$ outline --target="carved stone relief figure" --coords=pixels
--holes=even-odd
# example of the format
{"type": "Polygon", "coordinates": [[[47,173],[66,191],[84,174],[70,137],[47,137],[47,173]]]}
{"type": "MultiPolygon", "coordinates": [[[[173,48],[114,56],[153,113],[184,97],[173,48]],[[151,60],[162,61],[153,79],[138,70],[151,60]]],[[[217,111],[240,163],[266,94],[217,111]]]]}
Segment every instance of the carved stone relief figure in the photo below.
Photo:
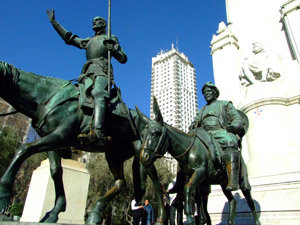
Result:
{"type": "Polygon", "coordinates": [[[251,45],[253,46],[252,53],[248,58],[245,58],[240,72],[239,78],[243,86],[249,86],[257,82],[268,82],[273,81],[280,77],[281,75],[278,68],[278,60],[275,59],[275,57],[271,57],[264,49],[261,43],[257,42],[255,42],[251,45]]]}

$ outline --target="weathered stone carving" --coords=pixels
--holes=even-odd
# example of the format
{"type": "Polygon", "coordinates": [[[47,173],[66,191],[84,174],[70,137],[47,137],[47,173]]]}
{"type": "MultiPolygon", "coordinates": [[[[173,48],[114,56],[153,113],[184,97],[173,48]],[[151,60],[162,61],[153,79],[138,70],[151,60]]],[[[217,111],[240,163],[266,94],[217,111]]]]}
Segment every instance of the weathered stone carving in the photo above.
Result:
{"type": "Polygon", "coordinates": [[[264,48],[261,43],[257,42],[252,43],[253,48],[252,53],[248,58],[245,58],[240,72],[239,78],[243,86],[249,86],[255,83],[260,82],[268,82],[273,81],[277,79],[281,76],[280,70],[278,68],[278,63],[275,57],[271,57],[264,49],[264,48]]]}

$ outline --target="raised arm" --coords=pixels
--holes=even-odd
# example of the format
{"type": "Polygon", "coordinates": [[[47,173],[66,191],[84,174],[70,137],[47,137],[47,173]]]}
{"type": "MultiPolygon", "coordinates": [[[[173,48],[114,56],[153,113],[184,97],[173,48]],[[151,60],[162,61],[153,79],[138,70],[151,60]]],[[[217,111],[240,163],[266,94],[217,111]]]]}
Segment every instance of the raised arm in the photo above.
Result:
{"type": "Polygon", "coordinates": [[[73,35],[72,32],[67,31],[62,25],[55,20],[55,11],[51,9],[50,9],[46,11],[48,16],[49,20],[56,31],[65,42],[66,44],[71,45],[72,45],[81,49],[86,47],[86,43],[88,42],[89,38],[87,39],[79,39],[77,35],[73,35]]]}

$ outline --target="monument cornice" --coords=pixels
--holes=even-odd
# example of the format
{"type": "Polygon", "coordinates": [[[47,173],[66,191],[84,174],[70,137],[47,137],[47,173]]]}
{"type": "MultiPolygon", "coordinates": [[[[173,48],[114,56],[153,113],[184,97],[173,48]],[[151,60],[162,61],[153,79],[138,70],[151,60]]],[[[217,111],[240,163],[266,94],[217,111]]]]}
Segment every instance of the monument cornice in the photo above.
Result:
{"type": "Polygon", "coordinates": [[[288,1],[282,5],[281,9],[282,17],[286,16],[286,15],[295,10],[296,10],[300,9],[300,0],[290,0],[288,1]]]}
{"type": "Polygon", "coordinates": [[[241,107],[240,110],[246,113],[258,107],[269,105],[279,105],[288,106],[296,104],[300,104],[300,95],[299,95],[288,98],[276,97],[275,97],[260,99],[252,102],[241,107]]]}
{"type": "Polygon", "coordinates": [[[216,51],[223,48],[224,46],[229,45],[234,45],[238,50],[239,48],[238,40],[227,28],[227,30],[219,34],[214,36],[211,42],[211,55],[216,51]]]}

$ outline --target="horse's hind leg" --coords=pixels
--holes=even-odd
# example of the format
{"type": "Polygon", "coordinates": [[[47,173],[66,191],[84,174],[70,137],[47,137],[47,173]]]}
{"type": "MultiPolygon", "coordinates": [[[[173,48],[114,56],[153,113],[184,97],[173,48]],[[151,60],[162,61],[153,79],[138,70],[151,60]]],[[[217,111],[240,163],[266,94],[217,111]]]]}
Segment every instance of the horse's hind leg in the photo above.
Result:
{"type": "Polygon", "coordinates": [[[65,211],[66,209],[66,200],[64,188],[63,183],[63,172],[61,164],[61,158],[60,154],[56,151],[49,151],[51,152],[47,152],[50,164],[50,168],[51,176],[54,182],[55,192],[55,203],[54,208],[45,214],[45,215],[40,222],[53,223],[57,222],[59,213],[65,211]]]}
{"type": "Polygon", "coordinates": [[[221,185],[222,189],[223,192],[228,200],[229,204],[229,210],[228,225],[235,225],[236,209],[237,202],[236,201],[233,196],[231,192],[226,190],[226,185],[221,185]]]}
{"type": "Polygon", "coordinates": [[[108,164],[112,173],[115,178],[115,182],[113,187],[108,191],[107,191],[105,195],[100,198],[96,203],[88,217],[86,224],[99,224],[103,221],[103,217],[102,213],[110,201],[125,188],[126,184],[124,177],[123,168],[123,163],[117,162],[119,163],[113,163],[108,161],[108,164]]]}
{"type": "Polygon", "coordinates": [[[259,222],[259,217],[256,210],[255,203],[251,195],[251,194],[250,190],[242,190],[242,192],[245,197],[247,201],[247,203],[251,211],[254,218],[254,221],[255,225],[261,225],[260,220],[259,222]]]}
{"type": "Polygon", "coordinates": [[[52,134],[44,137],[34,142],[30,143],[23,144],[16,152],[14,157],[8,168],[7,168],[5,172],[2,176],[0,180],[0,210],[4,208],[9,204],[12,193],[11,192],[16,175],[20,168],[23,162],[29,157],[35,153],[51,151],[55,145],[59,144],[60,139],[61,135],[53,133],[52,134]]]}

